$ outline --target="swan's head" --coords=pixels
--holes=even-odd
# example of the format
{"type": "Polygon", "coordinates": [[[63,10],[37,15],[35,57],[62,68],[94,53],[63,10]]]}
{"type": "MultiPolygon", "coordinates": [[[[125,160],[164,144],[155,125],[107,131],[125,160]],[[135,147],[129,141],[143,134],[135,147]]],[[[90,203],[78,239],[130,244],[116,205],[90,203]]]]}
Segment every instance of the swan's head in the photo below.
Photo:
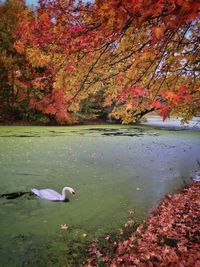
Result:
{"type": "Polygon", "coordinates": [[[70,193],[73,195],[71,196],[76,196],[76,192],[72,189],[70,193]]]}
{"type": "Polygon", "coordinates": [[[70,187],[65,187],[64,186],[63,191],[67,190],[72,196],[76,196],[76,193],[74,189],[70,187]]]}

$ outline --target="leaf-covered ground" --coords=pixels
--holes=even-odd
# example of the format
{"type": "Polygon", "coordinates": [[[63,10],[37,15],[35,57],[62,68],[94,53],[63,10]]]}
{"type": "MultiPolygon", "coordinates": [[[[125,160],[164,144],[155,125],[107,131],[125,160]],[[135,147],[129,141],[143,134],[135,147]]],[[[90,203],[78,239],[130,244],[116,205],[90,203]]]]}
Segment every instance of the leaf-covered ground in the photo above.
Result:
{"type": "MultiPolygon", "coordinates": [[[[133,234],[124,241],[112,243],[112,253],[100,249],[96,243],[94,243],[90,250],[91,256],[88,260],[85,266],[89,267],[94,266],[109,266],[113,267],[118,266],[125,267],[129,266],[150,267],[162,266],[179,267],[200,267],[200,182],[195,182],[180,193],[172,195],[168,195],[153,211],[151,216],[147,220],[146,222],[139,226],[133,234]]],[[[105,239],[109,242],[109,236],[105,239]]]]}

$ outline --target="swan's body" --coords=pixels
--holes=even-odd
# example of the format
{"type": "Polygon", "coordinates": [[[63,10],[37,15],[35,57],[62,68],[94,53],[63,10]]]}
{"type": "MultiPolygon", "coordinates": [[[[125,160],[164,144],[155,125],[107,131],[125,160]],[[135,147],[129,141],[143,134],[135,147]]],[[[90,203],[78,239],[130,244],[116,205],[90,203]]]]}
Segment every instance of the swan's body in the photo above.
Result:
{"type": "Polygon", "coordinates": [[[73,188],[69,187],[64,187],[62,190],[62,194],[60,194],[57,192],[51,189],[43,189],[39,190],[34,188],[30,190],[32,191],[32,192],[42,199],[44,199],[54,201],[65,201],[67,197],[66,196],[66,191],[70,192],[73,195],[75,195],[75,192],[73,188]]]}

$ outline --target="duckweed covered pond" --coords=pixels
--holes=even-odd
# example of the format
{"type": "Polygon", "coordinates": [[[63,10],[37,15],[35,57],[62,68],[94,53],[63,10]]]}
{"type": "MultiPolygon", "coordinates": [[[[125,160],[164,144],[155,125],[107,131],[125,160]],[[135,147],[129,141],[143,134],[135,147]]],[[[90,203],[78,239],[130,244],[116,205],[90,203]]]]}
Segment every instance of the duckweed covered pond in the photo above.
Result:
{"type": "Polygon", "coordinates": [[[173,131],[165,129],[159,129],[141,126],[142,127],[112,125],[106,126],[43,127],[34,126],[30,127],[24,126],[0,126],[0,195],[16,192],[29,192],[31,188],[51,188],[61,193],[63,186],[71,186],[77,191],[78,199],[72,199],[67,203],[49,202],[28,194],[23,194],[18,198],[8,199],[4,197],[0,197],[0,255],[1,261],[0,266],[67,266],[79,266],[81,254],[84,250],[84,246],[91,240],[104,235],[109,232],[115,232],[126,222],[130,210],[134,210],[134,220],[141,221],[155,204],[168,193],[174,191],[190,181],[189,172],[197,168],[197,160],[200,160],[200,131],[183,130],[173,131]],[[70,225],[66,231],[59,228],[61,224],[70,225]]]}

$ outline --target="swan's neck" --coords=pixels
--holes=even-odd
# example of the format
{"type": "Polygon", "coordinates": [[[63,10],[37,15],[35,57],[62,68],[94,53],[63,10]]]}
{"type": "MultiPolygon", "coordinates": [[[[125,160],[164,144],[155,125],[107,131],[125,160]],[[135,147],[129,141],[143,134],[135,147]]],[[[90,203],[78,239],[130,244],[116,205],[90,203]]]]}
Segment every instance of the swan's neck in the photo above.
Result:
{"type": "Polygon", "coordinates": [[[71,188],[69,187],[64,187],[62,190],[62,197],[64,201],[66,198],[66,193],[67,191],[71,193],[71,188]]]}

